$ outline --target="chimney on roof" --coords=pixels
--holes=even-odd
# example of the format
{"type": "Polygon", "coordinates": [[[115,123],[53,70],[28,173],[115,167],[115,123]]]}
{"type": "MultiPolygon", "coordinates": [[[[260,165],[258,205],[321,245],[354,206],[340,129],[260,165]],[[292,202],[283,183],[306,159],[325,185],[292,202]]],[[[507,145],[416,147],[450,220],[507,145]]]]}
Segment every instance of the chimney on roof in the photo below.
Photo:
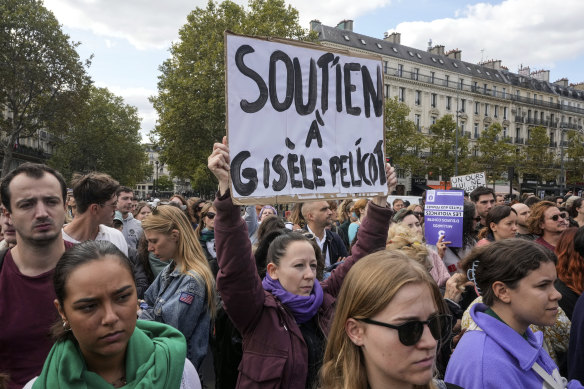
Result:
{"type": "Polygon", "coordinates": [[[568,87],[569,85],[568,79],[566,78],[562,78],[554,82],[554,84],[564,87],[568,87]]]}
{"type": "Polygon", "coordinates": [[[502,68],[502,61],[500,60],[489,60],[482,63],[481,62],[481,66],[492,69],[497,70],[501,70],[502,68]]]}
{"type": "Polygon", "coordinates": [[[315,19],[310,21],[310,30],[313,31],[317,29],[322,23],[319,20],[315,19]]]}
{"type": "Polygon", "coordinates": [[[539,70],[531,73],[531,77],[537,80],[542,81],[549,82],[549,77],[550,71],[548,70],[539,70]]]}
{"type": "Polygon", "coordinates": [[[453,49],[446,53],[446,55],[447,57],[452,59],[461,60],[461,50],[457,49],[453,49]]]}
{"type": "Polygon", "coordinates": [[[530,77],[531,73],[530,74],[530,69],[527,65],[527,67],[523,67],[523,65],[521,65],[518,71],[518,74],[522,76],[530,77]]]}
{"type": "Polygon", "coordinates": [[[440,55],[444,56],[445,54],[444,46],[442,45],[437,45],[435,46],[428,49],[428,50],[431,54],[440,55]]]}
{"type": "Polygon", "coordinates": [[[393,32],[390,34],[387,32],[385,32],[384,35],[384,40],[392,43],[399,44],[400,44],[401,38],[401,34],[397,32],[393,32]]]}
{"type": "Polygon", "coordinates": [[[353,30],[353,20],[349,20],[345,19],[337,24],[336,28],[343,30],[350,31],[352,32],[353,30]]]}
{"type": "Polygon", "coordinates": [[[570,86],[575,89],[584,91],[584,82],[580,82],[580,83],[573,84],[570,86]]]}

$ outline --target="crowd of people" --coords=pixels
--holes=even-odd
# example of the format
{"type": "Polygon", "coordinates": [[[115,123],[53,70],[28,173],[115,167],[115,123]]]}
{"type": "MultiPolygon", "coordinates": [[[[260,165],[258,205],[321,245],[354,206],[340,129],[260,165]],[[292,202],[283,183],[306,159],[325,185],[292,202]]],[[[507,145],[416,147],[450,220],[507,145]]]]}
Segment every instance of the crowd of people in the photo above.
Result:
{"type": "MultiPolygon", "coordinates": [[[[541,199],[529,194],[512,200],[484,186],[464,195],[462,247],[455,247],[442,237],[432,246],[424,238],[424,198],[416,205],[398,198],[390,204],[385,195],[336,201],[322,199],[293,204],[289,213],[275,204],[255,204],[242,208],[231,201],[229,149],[225,141],[215,144],[207,165],[219,184],[214,201],[175,195],[165,201],[138,202],[132,190],[99,171],[75,176],[68,185],[58,171],[44,165],[27,163],[8,173],[0,183],[0,226],[3,238],[0,249],[0,388],[301,388],[344,389],[414,388],[583,388],[584,370],[584,209],[580,196],[558,196],[541,199]]],[[[386,165],[388,194],[398,183],[393,167],[386,165]]]]}

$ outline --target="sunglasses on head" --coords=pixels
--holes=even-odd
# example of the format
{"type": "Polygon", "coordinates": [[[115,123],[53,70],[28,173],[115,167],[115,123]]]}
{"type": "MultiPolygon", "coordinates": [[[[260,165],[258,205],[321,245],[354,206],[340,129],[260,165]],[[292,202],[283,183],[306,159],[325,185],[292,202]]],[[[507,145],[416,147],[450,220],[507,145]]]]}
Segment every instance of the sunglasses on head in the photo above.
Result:
{"type": "Polygon", "coordinates": [[[425,321],[414,320],[398,325],[393,325],[377,321],[368,318],[356,319],[368,324],[381,326],[397,330],[399,339],[402,344],[406,346],[413,346],[421,339],[424,329],[424,325],[428,325],[433,338],[438,341],[445,340],[451,331],[452,329],[452,316],[445,314],[435,316],[425,321]]]}
{"type": "Polygon", "coordinates": [[[214,218],[216,214],[213,212],[207,212],[205,216],[209,218],[210,219],[214,219],[214,218]]]}
{"type": "Polygon", "coordinates": [[[550,218],[550,219],[554,221],[558,221],[559,218],[566,219],[567,217],[567,213],[563,212],[562,213],[554,215],[550,218]]]}
{"type": "Polygon", "coordinates": [[[413,212],[414,215],[418,217],[422,216],[425,214],[422,212],[413,212]]]}

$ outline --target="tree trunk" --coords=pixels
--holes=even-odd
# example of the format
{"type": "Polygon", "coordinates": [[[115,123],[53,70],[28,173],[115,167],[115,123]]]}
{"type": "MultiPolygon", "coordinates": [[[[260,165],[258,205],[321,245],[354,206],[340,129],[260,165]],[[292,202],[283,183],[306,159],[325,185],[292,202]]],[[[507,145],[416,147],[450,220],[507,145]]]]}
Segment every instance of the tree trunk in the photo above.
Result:
{"type": "Polygon", "coordinates": [[[14,145],[18,137],[13,135],[8,139],[7,143],[3,145],[3,157],[1,177],[3,177],[12,169],[10,169],[13,156],[14,145]]]}

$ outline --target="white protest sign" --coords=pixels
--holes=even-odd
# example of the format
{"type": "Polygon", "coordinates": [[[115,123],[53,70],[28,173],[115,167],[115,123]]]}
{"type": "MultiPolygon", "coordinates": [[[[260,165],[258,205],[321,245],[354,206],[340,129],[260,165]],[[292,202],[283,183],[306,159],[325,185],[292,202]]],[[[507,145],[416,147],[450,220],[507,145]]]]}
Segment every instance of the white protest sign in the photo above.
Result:
{"type": "Polygon", "coordinates": [[[486,176],[484,172],[475,173],[466,175],[458,176],[451,177],[451,187],[456,188],[464,189],[465,192],[470,193],[476,188],[480,186],[486,186],[486,176]]]}
{"type": "Polygon", "coordinates": [[[230,149],[232,194],[236,201],[242,203],[256,203],[260,199],[282,202],[321,198],[339,198],[351,196],[369,196],[387,193],[385,173],[383,113],[383,78],[380,59],[334,53],[320,46],[291,41],[271,40],[233,35],[228,33],[226,37],[226,76],[228,140],[230,149]]]}

